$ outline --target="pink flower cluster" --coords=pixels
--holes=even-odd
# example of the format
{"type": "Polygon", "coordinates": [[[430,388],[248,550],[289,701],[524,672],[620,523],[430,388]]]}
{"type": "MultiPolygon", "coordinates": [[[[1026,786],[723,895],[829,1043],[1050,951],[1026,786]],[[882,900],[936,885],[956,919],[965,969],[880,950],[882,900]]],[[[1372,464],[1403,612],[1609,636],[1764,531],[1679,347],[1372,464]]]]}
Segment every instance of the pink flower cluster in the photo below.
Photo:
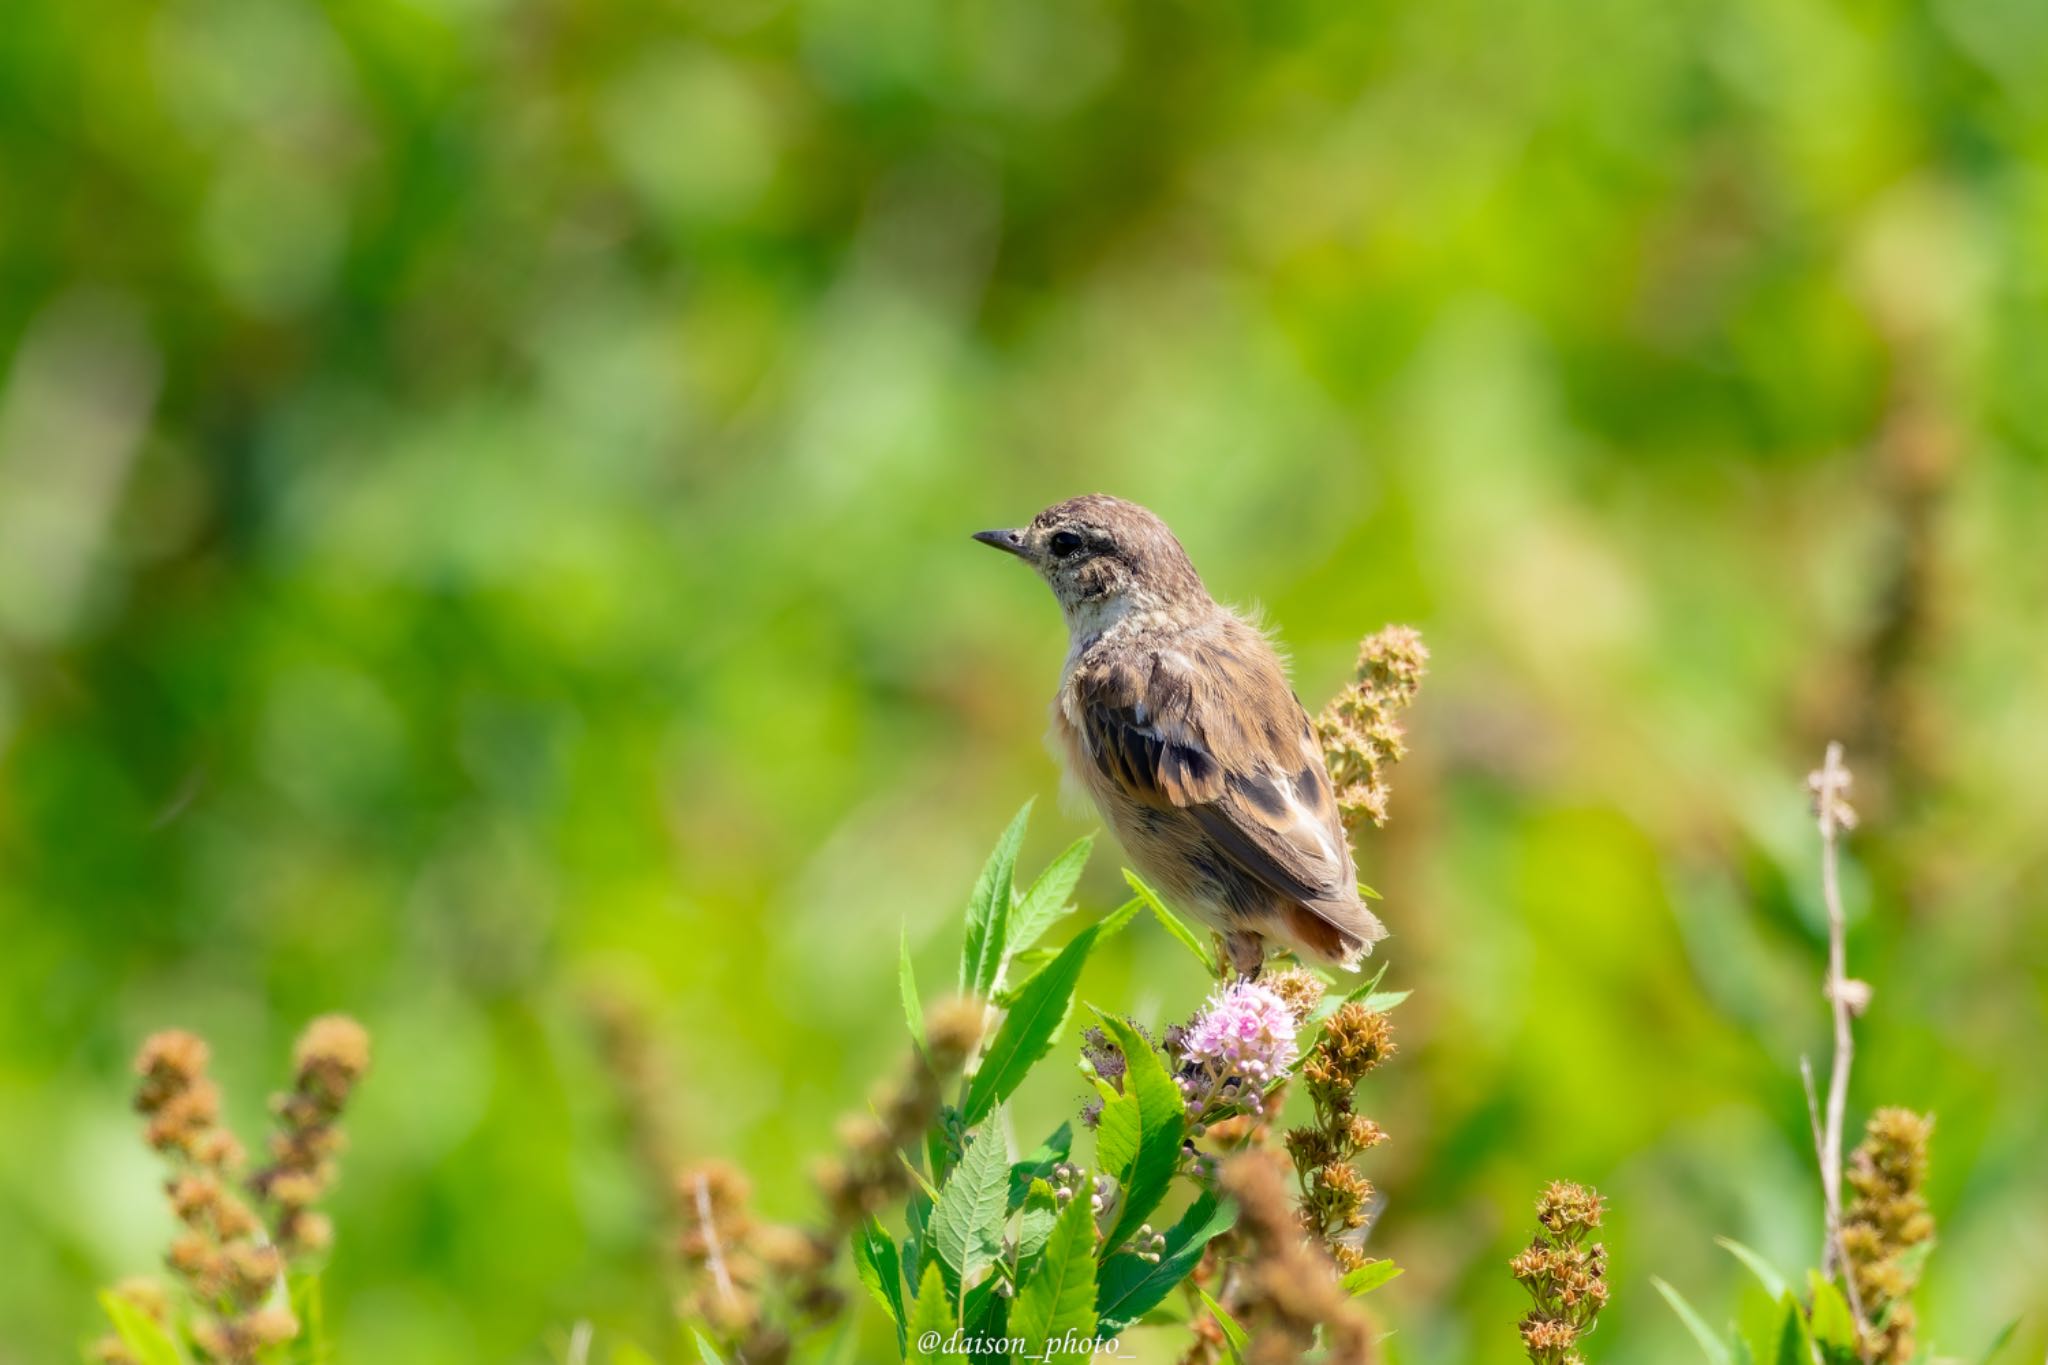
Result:
{"type": "Polygon", "coordinates": [[[1294,1014],[1271,989],[1252,980],[1238,980],[1208,998],[1208,1005],[1188,1028],[1184,1057],[1219,1081],[1234,1077],[1261,1088],[1294,1065],[1294,1014]]]}

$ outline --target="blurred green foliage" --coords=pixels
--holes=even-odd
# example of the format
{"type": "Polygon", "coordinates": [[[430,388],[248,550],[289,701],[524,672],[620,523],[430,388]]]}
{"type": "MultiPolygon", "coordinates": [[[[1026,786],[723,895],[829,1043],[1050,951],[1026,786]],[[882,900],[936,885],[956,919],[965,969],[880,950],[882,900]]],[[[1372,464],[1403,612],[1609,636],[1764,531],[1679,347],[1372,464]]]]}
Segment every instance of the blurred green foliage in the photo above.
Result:
{"type": "MultiPolygon", "coordinates": [[[[95,1326],[94,1286],[152,1265],[168,1226],[124,1101],[131,1048],[158,1025],[203,1030],[245,1129],[303,1020],[345,1007],[376,1033],[381,1060],[354,1116],[327,1299],[344,1360],[542,1360],[579,1317],[669,1345],[661,1199],[636,1165],[589,1001],[637,1002],[672,1080],[657,1096],[684,1150],[743,1153],[774,1215],[805,1212],[804,1167],[898,1048],[897,930],[935,981],[975,865],[1008,810],[1056,782],[1039,737],[1064,639],[1044,589],[964,538],[1079,490],[1118,491],[1165,514],[1221,597],[1263,601],[1312,708],[1344,679],[1355,637],[1391,618],[1420,624],[1437,652],[1387,832],[1362,840],[1361,873],[1384,893],[1404,1049],[1367,1099],[1396,1139],[1373,1157],[1389,1205],[1374,1237],[1409,1273],[1375,1297],[1407,1362],[1510,1359],[1520,1292],[1503,1271],[1536,1190],[1552,1175],[1596,1182],[1611,1198],[1615,1299],[1594,1345],[1607,1360],[1678,1360],[1686,1339],[1648,1276],[1714,1304],[1741,1274],[1710,1238],[1726,1232],[1793,1266],[1813,1259],[1818,1198],[1794,1062],[1825,1047],[1813,838],[1798,781],[1828,735],[1848,740],[1868,823],[1851,845],[1854,970],[1875,983],[1853,1098],[1938,1111],[1933,1198],[1942,1229],[1923,1302],[1937,1344],[1964,1354],[2025,1308],[2024,1352],[2048,1342],[2048,1093],[2047,770],[2048,448],[2048,10],[2029,0],[1166,2],[1159,0],[349,0],[25,0],[0,25],[0,1090],[0,1362],[61,1359],[95,1326]]],[[[1082,998],[1162,1019],[1186,1013],[1203,982],[1164,934],[1126,933],[1088,970],[1082,998]]],[[[1041,817],[1023,857],[1036,868],[1091,822],[1041,817]]],[[[1072,1105],[1079,1081],[1020,1093],[1025,1128],[1072,1105]]],[[[1124,899],[1107,855],[1081,887],[1091,908],[1124,899]]]]}

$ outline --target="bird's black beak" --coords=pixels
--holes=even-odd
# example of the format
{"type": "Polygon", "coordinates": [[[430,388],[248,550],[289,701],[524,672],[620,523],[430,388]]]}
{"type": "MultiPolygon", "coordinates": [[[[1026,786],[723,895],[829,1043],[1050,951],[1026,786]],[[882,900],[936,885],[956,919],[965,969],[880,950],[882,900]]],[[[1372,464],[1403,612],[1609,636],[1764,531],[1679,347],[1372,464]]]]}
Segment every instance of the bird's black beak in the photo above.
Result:
{"type": "Polygon", "coordinates": [[[973,534],[972,539],[1006,552],[1021,557],[1025,555],[1024,539],[1021,531],[1014,529],[983,530],[973,534]]]}

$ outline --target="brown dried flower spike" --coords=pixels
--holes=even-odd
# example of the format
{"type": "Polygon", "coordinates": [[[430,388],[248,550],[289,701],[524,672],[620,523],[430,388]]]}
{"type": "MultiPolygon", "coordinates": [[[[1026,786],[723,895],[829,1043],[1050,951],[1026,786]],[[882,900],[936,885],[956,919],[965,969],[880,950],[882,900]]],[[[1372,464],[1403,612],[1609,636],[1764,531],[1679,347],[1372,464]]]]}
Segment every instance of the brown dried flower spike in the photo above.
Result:
{"type": "Polygon", "coordinates": [[[1365,1076],[1395,1052],[1388,1017],[1355,1001],[1342,1005],[1325,1023],[1323,1034],[1300,1072],[1314,1106],[1315,1123],[1288,1131],[1284,1142],[1297,1174],[1301,1224],[1320,1241],[1339,1266],[1348,1271],[1367,1262],[1349,1234],[1362,1227],[1374,1188],[1351,1164],[1356,1157],[1385,1140],[1385,1132],[1370,1119],[1354,1111],[1355,1090],[1365,1076]]]}
{"type": "Polygon", "coordinates": [[[1512,1275],[1533,1295],[1534,1307],[1518,1324],[1529,1359],[1539,1365],[1584,1365],[1576,1344],[1594,1329],[1598,1314],[1607,1301],[1606,1252],[1602,1244],[1585,1240],[1600,1224],[1604,1207],[1601,1196],[1590,1188],[1566,1182],[1553,1182],[1536,1204],[1539,1231],[1528,1247],[1509,1262],[1512,1275]]]}
{"type": "MultiPolygon", "coordinates": [[[[186,1329],[202,1360],[252,1363],[261,1351],[297,1336],[300,1324],[277,1300],[287,1258],[327,1244],[327,1223],[308,1208],[331,1184],[340,1135],[334,1121],[368,1065],[368,1036],[354,1020],[332,1015],[313,1021],[297,1044],[295,1088],[274,1101],[282,1123],[271,1144],[275,1161],[250,1180],[250,1189],[275,1212],[274,1238],[266,1236],[264,1223],[235,1190],[245,1150],[220,1121],[220,1091],[206,1074],[210,1051],[203,1040],[187,1031],[165,1031],[147,1038],[136,1060],[136,1109],[146,1118],[145,1141],[171,1162],[164,1192],[180,1226],[165,1259],[198,1310],[186,1329]]],[[[160,1290],[131,1282],[115,1292],[153,1318],[168,1325],[171,1307],[160,1290]]],[[[112,1338],[94,1345],[96,1358],[125,1365],[131,1354],[112,1338]]]]}
{"type": "Polygon", "coordinates": [[[1300,1225],[1286,1197],[1284,1162],[1271,1150],[1256,1148],[1230,1158],[1222,1167],[1218,1184],[1240,1204],[1239,1229],[1248,1253],[1236,1302],[1252,1341],[1244,1356],[1247,1365],[1291,1365],[1307,1356],[1320,1337],[1331,1365],[1373,1365],[1379,1358],[1373,1321],[1342,1288],[1334,1266],[1300,1237],[1300,1225]]]}
{"type": "Polygon", "coordinates": [[[1841,1240],[1869,1324],[1864,1341],[1864,1359],[1886,1365],[1909,1361],[1915,1356],[1917,1317],[1911,1299],[1921,1273],[1918,1251],[1934,1239],[1935,1225],[1923,1192],[1933,1120],[1902,1108],[1886,1108],[1871,1116],[1864,1139],[1852,1154],[1844,1177],[1853,1194],[1843,1217],[1841,1240]]]}
{"type": "Polygon", "coordinates": [[[1345,825],[1354,832],[1366,821],[1381,827],[1387,822],[1390,791],[1387,771],[1406,754],[1401,716],[1418,692],[1430,656],[1417,631],[1407,626],[1389,626],[1361,641],[1354,682],[1337,694],[1318,716],[1315,723],[1345,825]]]}
{"type": "Polygon", "coordinates": [[[173,1030],[150,1036],[137,1056],[136,1108],[147,1118],[145,1137],[151,1147],[170,1158],[173,1170],[165,1185],[168,1202],[183,1228],[172,1241],[165,1261],[199,1305],[211,1312],[193,1323],[193,1340],[209,1358],[232,1361],[251,1360],[260,1348],[296,1334],[295,1322],[284,1331],[284,1322],[258,1310],[282,1274],[283,1262],[276,1249],[263,1241],[260,1220],[233,1191],[234,1176],[244,1156],[239,1143],[219,1124],[220,1092],[205,1073],[210,1051],[197,1035],[173,1030]]]}
{"type": "Polygon", "coordinates": [[[780,1365],[789,1360],[793,1343],[776,1310],[790,1311],[808,1327],[834,1319],[843,1308],[843,1291],[829,1279],[832,1263],[855,1227],[908,1188],[911,1177],[901,1151],[918,1141],[940,1111],[943,1088],[956,1077],[981,1036],[986,1008],[977,1000],[964,998],[936,1003],[925,1016],[926,1051],[907,1056],[903,1074],[877,1097],[872,1112],[846,1116],[839,1125],[840,1153],[819,1168],[816,1181],[826,1209],[823,1225],[803,1229],[757,1221],[749,1214],[747,1181],[736,1168],[718,1161],[685,1168],[676,1179],[683,1226],[679,1248],[692,1286],[682,1305],[683,1316],[706,1322],[738,1358],[760,1365],[780,1365]]]}
{"type": "Polygon", "coordinates": [[[333,1240],[330,1221],[312,1208],[333,1185],[336,1173],[334,1159],[345,1144],[338,1122],[344,1106],[369,1066],[369,1037],[360,1024],[344,1015],[328,1015],[313,1020],[296,1043],[294,1089],[272,1098],[279,1129],[271,1139],[272,1162],[251,1179],[250,1188],[270,1207],[278,1249],[293,1260],[324,1251],[333,1240]]]}

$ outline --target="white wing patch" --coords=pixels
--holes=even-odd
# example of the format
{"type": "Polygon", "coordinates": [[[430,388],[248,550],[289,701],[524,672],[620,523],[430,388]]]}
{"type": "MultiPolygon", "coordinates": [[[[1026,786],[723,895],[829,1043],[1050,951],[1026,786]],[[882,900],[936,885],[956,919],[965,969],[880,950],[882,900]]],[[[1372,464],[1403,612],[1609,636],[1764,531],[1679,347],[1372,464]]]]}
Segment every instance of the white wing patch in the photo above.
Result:
{"type": "Polygon", "coordinates": [[[1341,865],[1337,850],[1325,825],[1317,816],[1297,795],[1291,778],[1273,773],[1269,778],[1293,819],[1289,827],[1295,842],[1309,844],[1318,849],[1323,860],[1334,866],[1341,865]],[[1300,838],[1305,833],[1307,840],[1300,838]]]}

